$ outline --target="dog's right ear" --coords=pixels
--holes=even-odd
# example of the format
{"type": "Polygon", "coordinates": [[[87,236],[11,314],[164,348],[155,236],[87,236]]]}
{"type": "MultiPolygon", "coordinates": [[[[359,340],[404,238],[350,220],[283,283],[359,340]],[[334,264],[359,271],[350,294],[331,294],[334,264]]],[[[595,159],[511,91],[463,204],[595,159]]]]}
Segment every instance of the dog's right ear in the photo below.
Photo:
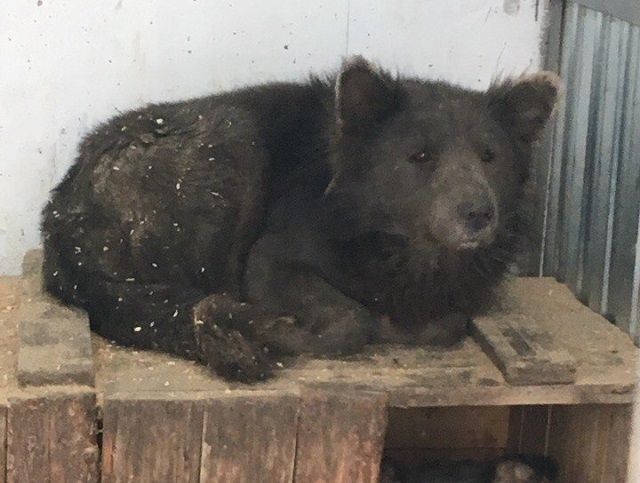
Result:
{"type": "Polygon", "coordinates": [[[336,95],[335,100],[338,119],[342,130],[349,132],[367,131],[376,126],[387,118],[398,107],[400,90],[396,81],[387,74],[380,71],[360,56],[355,56],[345,61],[336,81],[336,95]]]}

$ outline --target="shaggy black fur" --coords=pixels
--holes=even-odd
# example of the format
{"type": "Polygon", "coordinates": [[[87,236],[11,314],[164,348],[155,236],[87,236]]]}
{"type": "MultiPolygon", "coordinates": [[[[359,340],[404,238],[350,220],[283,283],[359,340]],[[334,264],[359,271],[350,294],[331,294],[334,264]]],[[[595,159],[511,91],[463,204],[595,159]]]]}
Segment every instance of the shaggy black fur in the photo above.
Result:
{"type": "Polygon", "coordinates": [[[99,127],[83,141],[78,158],[44,210],[45,280],[47,290],[66,302],[87,309],[94,331],[121,344],[168,351],[206,363],[226,378],[248,381],[266,378],[281,356],[306,352],[322,355],[354,353],[371,340],[450,345],[464,335],[466,321],[487,302],[515,250],[518,224],[516,215],[530,159],[530,146],[551,113],[557,93],[557,81],[546,73],[493,86],[488,92],[473,92],[438,82],[393,78],[357,57],[347,62],[337,77],[300,84],[270,84],[180,103],[153,105],[120,116],[99,127]],[[380,315],[390,315],[391,324],[380,323],[380,315]]]}

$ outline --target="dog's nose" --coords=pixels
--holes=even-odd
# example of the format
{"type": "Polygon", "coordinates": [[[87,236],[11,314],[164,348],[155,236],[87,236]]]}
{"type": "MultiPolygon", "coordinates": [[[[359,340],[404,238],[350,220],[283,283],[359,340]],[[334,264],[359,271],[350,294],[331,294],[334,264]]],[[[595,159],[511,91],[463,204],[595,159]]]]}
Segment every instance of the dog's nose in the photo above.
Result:
{"type": "Polygon", "coordinates": [[[474,233],[480,232],[489,226],[494,216],[494,209],[492,203],[488,201],[470,202],[464,202],[458,205],[457,210],[458,214],[464,223],[468,231],[474,233]]]}

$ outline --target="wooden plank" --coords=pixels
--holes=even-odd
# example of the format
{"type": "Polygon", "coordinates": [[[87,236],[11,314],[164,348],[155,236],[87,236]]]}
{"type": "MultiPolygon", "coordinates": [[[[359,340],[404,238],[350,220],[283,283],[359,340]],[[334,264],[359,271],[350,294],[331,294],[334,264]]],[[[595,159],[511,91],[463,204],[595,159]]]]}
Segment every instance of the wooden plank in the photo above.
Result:
{"type": "Polygon", "coordinates": [[[7,421],[7,479],[8,483],[41,482],[63,483],[76,481],[81,482],[98,482],[98,449],[96,437],[96,402],[94,393],[81,388],[74,390],[70,388],[64,392],[54,392],[44,391],[38,394],[21,394],[10,397],[7,421]]]}
{"type": "Polygon", "coordinates": [[[209,482],[242,483],[247,482],[290,483],[293,477],[299,402],[296,396],[283,393],[224,396],[207,400],[205,410],[200,471],[200,482],[209,482]]]}
{"type": "Polygon", "coordinates": [[[200,462],[203,416],[203,405],[201,400],[182,398],[178,399],[170,394],[159,394],[152,398],[141,398],[122,396],[106,397],[103,410],[102,481],[106,483],[111,482],[130,482],[151,483],[168,481],[177,482],[200,482],[200,462]]]}
{"type": "MultiPolygon", "coordinates": [[[[630,443],[630,459],[628,473],[628,479],[629,483],[640,483],[640,399],[638,396],[634,403],[632,421],[632,431],[630,443]]],[[[639,364],[637,372],[638,377],[640,378],[640,366],[639,364]]]]}
{"type": "Polygon", "coordinates": [[[552,412],[549,437],[549,454],[559,465],[560,470],[559,481],[594,483],[618,483],[626,480],[629,453],[629,439],[631,423],[631,405],[604,405],[558,406],[552,408],[552,412]]]}
{"type": "MultiPolygon", "coordinates": [[[[468,338],[458,346],[445,350],[384,346],[370,346],[361,354],[345,359],[316,359],[301,357],[279,372],[275,378],[257,386],[255,390],[283,390],[294,392],[312,384],[340,384],[347,389],[389,393],[389,406],[398,407],[518,405],[543,404],[631,403],[635,385],[633,369],[638,351],[625,333],[577,301],[567,287],[549,278],[516,278],[505,283],[494,312],[486,317],[529,317],[545,333],[567,351],[577,364],[576,383],[538,386],[515,386],[507,383],[500,371],[472,338],[468,338]]],[[[96,362],[98,369],[97,388],[107,393],[175,391],[217,394],[238,391],[236,386],[212,375],[205,367],[164,354],[117,347],[95,336],[96,362]]]]}
{"type": "Polygon", "coordinates": [[[295,467],[295,481],[307,483],[333,482],[337,483],[368,482],[377,483],[387,421],[387,398],[385,394],[313,389],[303,391],[297,444],[295,467]]]}
{"type": "Polygon", "coordinates": [[[42,297],[44,293],[43,288],[42,270],[43,258],[43,253],[41,249],[34,249],[26,252],[23,258],[22,267],[22,294],[25,299],[36,299],[42,297]]]}
{"type": "Polygon", "coordinates": [[[17,377],[20,384],[30,386],[76,384],[94,386],[94,377],[90,329],[87,315],[83,311],[70,309],[50,300],[30,300],[23,297],[18,325],[18,342],[19,346],[17,370],[17,377]]]}
{"type": "Polygon", "coordinates": [[[18,328],[18,347],[17,379],[19,383],[26,386],[63,385],[69,384],[94,385],[94,376],[90,330],[88,316],[84,311],[63,306],[57,301],[43,293],[42,280],[43,252],[39,249],[27,251],[23,259],[22,298],[18,328]]]}
{"type": "Polygon", "coordinates": [[[6,444],[7,440],[6,440],[7,409],[6,405],[0,405],[0,483],[5,483],[6,481],[7,446],[6,444]]]}
{"type": "Polygon", "coordinates": [[[506,315],[487,317],[479,317],[473,320],[472,324],[474,337],[502,372],[507,382],[514,385],[568,384],[575,381],[576,371],[576,364],[566,350],[560,349],[550,336],[538,326],[533,318],[522,315],[510,314],[506,315]]]}

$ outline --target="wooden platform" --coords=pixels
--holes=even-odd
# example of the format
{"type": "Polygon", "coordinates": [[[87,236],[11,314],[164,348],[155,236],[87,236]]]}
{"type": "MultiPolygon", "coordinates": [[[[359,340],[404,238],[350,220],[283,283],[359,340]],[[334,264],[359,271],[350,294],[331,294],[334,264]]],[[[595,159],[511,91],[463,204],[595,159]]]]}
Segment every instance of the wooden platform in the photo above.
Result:
{"type": "MultiPolygon", "coordinates": [[[[83,481],[95,481],[101,472],[103,481],[334,481],[339,482],[378,481],[378,466],[386,439],[404,452],[400,427],[412,428],[411,417],[434,432],[433,420],[401,408],[423,411],[433,408],[448,425],[471,421],[458,411],[477,406],[479,413],[505,423],[491,451],[528,450],[562,455],[563,481],[618,481],[626,468],[624,425],[629,421],[634,385],[633,364],[637,351],[628,336],[584,306],[562,285],[550,279],[516,279],[508,283],[496,312],[475,322],[477,342],[471,337],[452,351],[373,346],[351,360],[300,360],[292,367],[280,370],[274,380],[253,386],[225,383],[200,366],[166,355],[120,348],[97,336],[92,336],[93,368],[82,362],[83,352],[69,349],[78,362],[67,367],[60,363],[62,349],[42,349],[53,354],[48,369],[19,362],[18,320],[26,307],[41,303],[34,280],[0,278],[0,375],[0,439],[4,433],[8,444],[0,446],[0,468],[7,466],[6,481],[65,481],[69,474],[83,481]],[[598,464],[613,476],[594,480],[578,459],[594,459],[599,445],[587,445],[590,436],[617,447],[616,453],[598,459],[598,464]],[[504,378],[523,384],[536,364],[548,367],[559,360],[563,363],[542,375],[542,382],[571,378],[572,383],[514,385],[504,378]],[[491,340],[503,341],[507,348],[491,349],[491,340]],[[552,435],[573,441],[563,445],[554,441],[552,435]],[[25,371],[37,376],[17,379],[25,371]],[[61,438],[69,442],[65,447],[58,444],[61,438]],[[580,428],[580,435],[573,435],[573,427],[580,428]],[[60,378],[57,370],[71,375],[60,378]]],[[[461,428],[452,432],[473,440],[474,429],[461,428]]],[[[46,343],[60,344],[60,338],[44,338],[46,343]]],[[[82,332],[83,322],[76,320],[73,327],[82,332]]],[[[424,443],[437,452],[437,442],[424,443]]],[[[37,321],[39,331],[48,326],[37,321]]],[[[56,323],[48,324],[55,333],[56,323]]]]}
{"type": "MultiPolygon", "coordinates": [[[[411,349],[399,347],[371,347],[361,356],[346,360],[301,360],[293,367],[281,370],[273,381],[253,386],[250,390],[280,390],[295,391],[308,386],[339,387],[388,393],[390,405],[400,407],[539,404],[627,403],[632,402],[633,378],[633,358],[637,350],[628,336],[577,301],[566,287],[550,279],[527,278],[514,280],[505,287],[505,297],[496,317],[510,316],[532,320],[562,346],[577,363],[575,384],[514,386],[506,382],[502,373],[477,343],[469,337],[460,347],[450,350],[411,349]]],[[[122,349],[94,335],[94,349],[97,368],[96,387],[99,393],[110,395],[135,393],[231,392],[248,388],[242,385],[230,385],[214,377],[206,369],[192,363],[163,355],[122,349]]]]}

